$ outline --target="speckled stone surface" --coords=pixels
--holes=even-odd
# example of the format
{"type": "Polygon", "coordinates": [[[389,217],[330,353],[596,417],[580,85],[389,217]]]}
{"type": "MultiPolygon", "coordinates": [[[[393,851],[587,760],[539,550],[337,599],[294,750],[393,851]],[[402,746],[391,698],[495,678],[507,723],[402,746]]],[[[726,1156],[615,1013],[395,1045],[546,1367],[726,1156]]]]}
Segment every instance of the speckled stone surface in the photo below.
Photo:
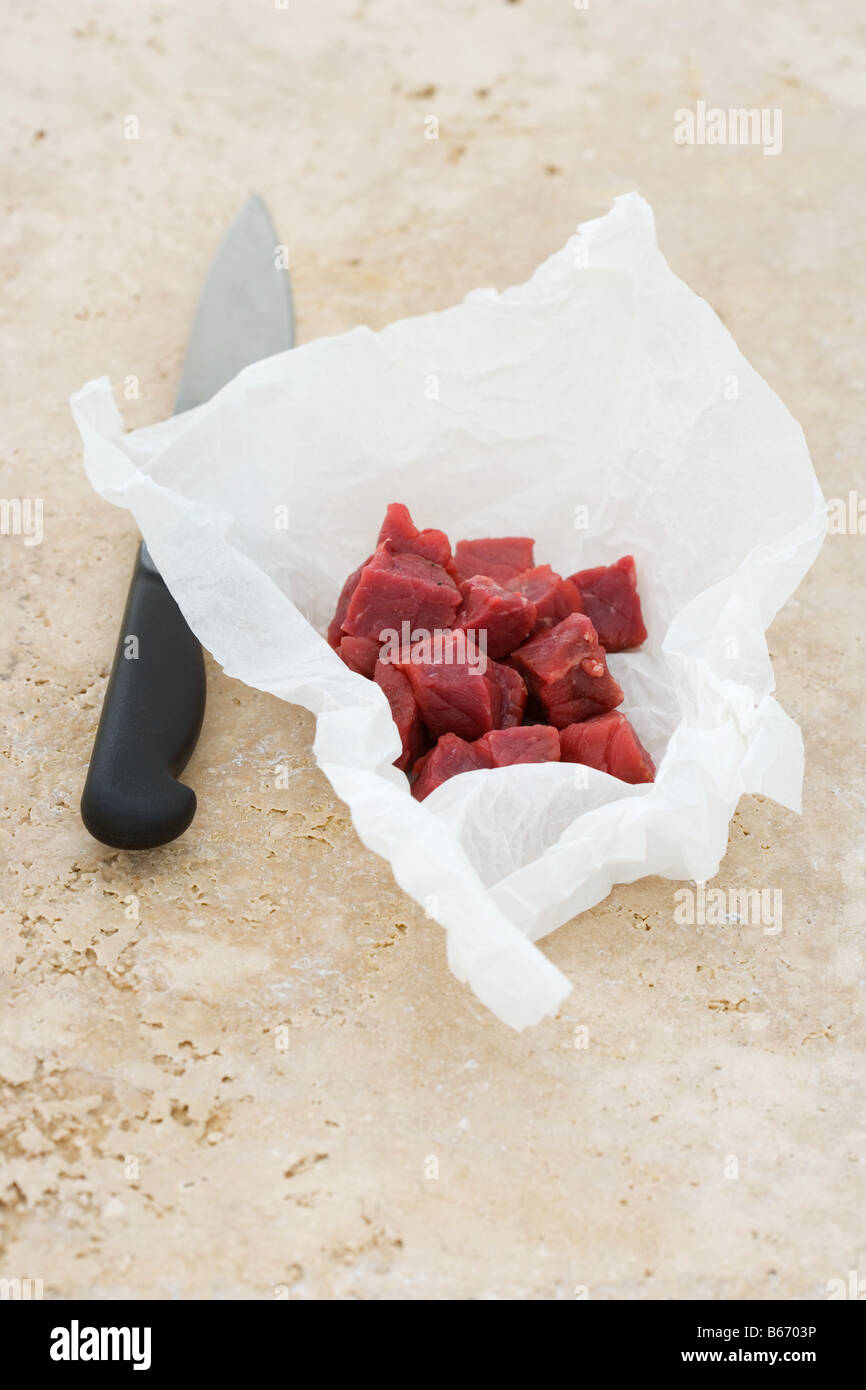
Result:
{"type": "Polygon", "coordinates": [[[42,2],[7,18],[2,246],[2,496],[44,498],[44,543],[2,535],[2,818],[0,1276],[43,1278],[46,1297],[317,1298],[825,1298],[827,1280],[866,1270],[864,1068],[864,536],[835,535],[769,635],[781,700],[804,730],[808,769],[802,818],[754,798],[738,808],[718,886],[781,889],[784,927],[677,925],[672,884],[655,879],[624,888],[544,943],[575,986],[559,1017],[518,1037],[496,1022],[448,972],[441,931],[396,888],[386,864],[364,849],[311,755],[312,718],[209,670],[207,727],[187,774],[201,805],[192,829],[168,849],[136,856],[103,848],[87,837],[76,811],[136,542],[129,520],[89,491],[66,397],[88,377],[111,374],[131,426],[169,414],[193,303],[218,237],[250,187],[264,194],[289,248],[301,339],[449,305],[478,284],[514,284],[618,194],[637,187],[655,206],[660,244],[676,272],[714,305],[742,348],[802,422],[827,497],[863,493],[865,30],[858,5],[601,3],[476,3],[186,4],[42,2]],[[782,109],[783,149],[674,145],[674,111],[697,104],[782,109]]]}

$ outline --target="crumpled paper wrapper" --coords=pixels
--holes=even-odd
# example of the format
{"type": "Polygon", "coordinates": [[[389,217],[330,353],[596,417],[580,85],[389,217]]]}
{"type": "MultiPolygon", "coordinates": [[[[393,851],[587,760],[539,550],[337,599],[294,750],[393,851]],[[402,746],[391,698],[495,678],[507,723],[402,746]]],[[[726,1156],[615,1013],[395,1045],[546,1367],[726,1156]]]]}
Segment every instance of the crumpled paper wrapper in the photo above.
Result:
{"type": "Polygon", "coordinates": [[[71,399],[92,485],[107,500],[131,511],[192,629],[229,675],[316,713],[315,759],[348,807],[362,842],[389,860],[398,883],[446,929],[450,967],[500,1019],[518,1030],[558,1010],[571,984],[533,943],[606,897],[612,886],[650,875],[701,882],[714,877],[726,848],[728,823],[743,792],[761,793],[799,811],[803,770],[801,732],[776,701],[764,631],[812,564],[825,534],[825,508],[800,426],[743,357],[713,311],[672,274],[656,245],[651,207],[634,193],[586,225],[525,284],[505,291],[477,290],[452,309],[310,343],[248,367],[209,403],[161,424],[126,434],[107,379],[91,382],[71,399]],[[655,784],[632,787],[596,771],[551,763],[461,774],[418,805],[393,762],[400,744],[382,691],[344,666],[322,637],[344,578],[370,552],[388,502],[405,501],[418,525],[440,527],[456,538],[517,533],[535,535],[537,559],[565,574],[633,552],[649,636],[644,648],[609,660],[627,696],[622,707],[659,766],[655,784]]]}

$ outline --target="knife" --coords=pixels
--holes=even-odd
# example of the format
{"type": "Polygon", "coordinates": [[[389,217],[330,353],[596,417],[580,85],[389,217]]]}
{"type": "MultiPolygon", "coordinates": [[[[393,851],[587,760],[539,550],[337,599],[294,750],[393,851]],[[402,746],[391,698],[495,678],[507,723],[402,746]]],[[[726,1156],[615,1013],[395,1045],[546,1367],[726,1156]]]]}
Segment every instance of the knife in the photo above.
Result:
{"type": "MultiPolygon", "coordinates": [[[[87,831],[103,844],[122,849],[150,849],[170,842],[188,829],[196,810],[195,791],[178,780],[195,747],[203,722],[206,686],[203,653],[142,541],[138,552],[81,801],[81,815],[87,831]]],[[[176,415],[206,401],[248,364],[292,347],[295,338],[290,280],[266,205],[254,194],[243,205],[225,235],[211,267],[194,318],[175,406],[176,415]]]]}

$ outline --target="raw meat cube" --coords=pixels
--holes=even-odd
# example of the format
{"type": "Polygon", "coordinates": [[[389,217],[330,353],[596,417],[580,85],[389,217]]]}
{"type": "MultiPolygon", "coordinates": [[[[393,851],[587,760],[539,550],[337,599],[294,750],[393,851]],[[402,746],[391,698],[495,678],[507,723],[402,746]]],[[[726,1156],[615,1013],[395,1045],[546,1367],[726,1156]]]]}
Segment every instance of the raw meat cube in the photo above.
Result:
{"type": "Polygon", "coordinates": [[[453,553],[459,581],[463,581],[479,574],[487,576],[502,584],[523,571],[531,569],[534,563],[533,553],[534,539],[523,537],[504,537],[500,538],[485,538],[458,542],[453,553]]]}
{"type": "Polygon", "coordinates": [[[600,644],[608,651],[615,652],[637,647],[646,639],[647,634],[642,617],[640,600],[636,590],[635,562],[630,554],[618,560],[615,564],[588,569],[575,573],[571,578],[580,591],[584,609],[596,629],[600,644]]]}
{"type": "Polygon", "coordinates": [[[367,638],[344,635],[337,649],[339,655],[350,669],[369,678],[373,677],[375,667],[379,656],[380,644],[367,638]]]}
{"type": "Polygon", "coordinates": [[[371,556],[348,577],[344,584],[339,597],[336,611],[327,631],[327,640],[334,649],[338,648],[343,634],[343,622],[351,599],[359,583],[363,569],[374,558],[371,556]]]}
{"type": "Polygon", "coordinates": [[[449,628],[460,602],[460,594],[455,583],[442,567],[420,556],[410,553],[394,553],[388,541],[378,547],[373,557],[363,569],[343,620],[343,631],[349,635],[366,637],[382,642],[387,631],[399,631],[403,620],[429,631],[449,628]]]}
{"type": "Polygon", "coordinates": [[[547,564],[527,570],[507,582],[507,588],[518,591],[535,604],[537,613],[535,631],[541,631],[553,626],[575,612],[584,612],[580,592],[572,581],[561,577],[547,564]]]}
{"type": "Polygon", "coordinates": [[[395,766],[406,772],[428,749],[430,740],[419,714],[410,682],[404,674],[392,664],[376,661],[373,678],[388,698],[393,718],[402,741],[403,751],[400,757],[395,760],[395,766]]]}
{"type": "Polygon", "coordinates": [[[525,699],[525,688],[518,674],[484,658],[464,632],[443,633],[436,643],[420,641],[396,663],[409,679],[421,717],[431,734],[436,738],[451,731],[471,742],[492,728],[519,723],[525,699]]]}
{"type": "Polygon", "coordinates": [[[494,662],[488,662],[487,673],[490,679],[498,685],[501,692],[502,702],[499,717],[494,727],[504,729],[519,725],[522,721],[528,694],[526,685],[521,675],[511,666],[494,662]]]}
{"type": "Polygon", "coordinates": [[[562,761],[585,764],[632,784],[653,782],[655,769],[650,755],[640,742],[628,719],[619,712],[611,712],[568,726],[559,732],[562,761]]]}
{"type": "Polygon", "coordinates": [[[419,531],[414,525],[408,507],[399,503],[390,503],[377,540],[377,546],[389,540],[395,553],[415,553],[439,565],[454,575],[450,543],[444,531],[427,528],[419,531]]]}
{"type": "Polygon", "coordinates": [[[533,763],[560,760],[560,743],[558,731],[551,726],[539,725],[529,727],[494,730],[486,734],[472,746],[477,749],[483,748],[490,757],[492,767],[501,767],[521,763],[533,763]]]}
{"type": "Polygon", "coordinates": [[[523,593],[511,592],[488,577],[477,575],[459,584],[462,601],[453,624],[454,628],[475,633],[476,644],[480,643],[480,633],[486,633],[486,650],[489,657],[495,660],[507,655],[524,641],[534,630],[536,619],[535,605],[523,593]]]}
{"type": "Polygon", "coordinates": [[[461,772],[490,767],[491,763],[486,751],[477,744],[471,744],[452,733],[446,733],[438,741],[434,748],[418,761],[415,767],[417,777],[412,787],[412,796],[421,801],[445,781],[461,772]]]}
{"type": "Polygon", "coordinates": [[[583,614],[573,614],[553,627],[535,636],[512,654],[510,661],[525,678],[531,690],[539,699],[550,723],[559,728],[608,711],[622,702],[625,695],[607,669],[606,659],[589,618],[583,614]]]}
{"type": "Polygon", "coordinates": [[[487,675],[493,663],[487,662],[483,675],[479,666],[480,655],[463,633],[449,632],[431,649],[431,644],[419,641],[398,664],[410,682],[421,717],[434,739],[451,731],[470,742],[498,724],[502,702],[501,688],[487,675]]]}

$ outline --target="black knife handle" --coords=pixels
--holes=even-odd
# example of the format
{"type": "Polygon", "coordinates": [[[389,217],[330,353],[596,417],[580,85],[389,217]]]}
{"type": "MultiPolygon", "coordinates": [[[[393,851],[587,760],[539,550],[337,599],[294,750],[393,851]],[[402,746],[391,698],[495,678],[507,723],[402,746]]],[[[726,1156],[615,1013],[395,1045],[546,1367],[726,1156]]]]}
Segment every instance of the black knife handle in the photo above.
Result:
{"type": "Polygon", "coordinates": [[[202,727],[206,688],[203,652],[142,543],[139,549],[81,802],[81,815],[88,832],[104,844],[120,849],[148,849],[168,843],[188,829],[196,810],[195,792],[177,780],[192,753],[202,727]]]}

